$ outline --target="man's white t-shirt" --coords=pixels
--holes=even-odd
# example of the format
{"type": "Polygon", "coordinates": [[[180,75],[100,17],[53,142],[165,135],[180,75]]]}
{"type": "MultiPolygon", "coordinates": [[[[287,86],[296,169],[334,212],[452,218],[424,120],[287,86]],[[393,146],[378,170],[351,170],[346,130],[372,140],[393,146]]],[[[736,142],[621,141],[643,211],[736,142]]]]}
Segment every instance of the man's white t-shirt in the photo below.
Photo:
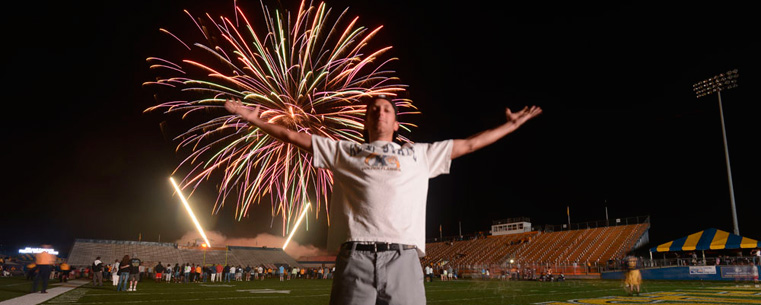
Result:
{"type": "Polygon", "coordinates": [[[328,245],[328,250],[338,250],[342,243],[350,241],[399,243],[417,246],[418,255],[422,257],[425,253],[425,222],[426,202],[429,179],[449,172],[451,162],[452,140],[430,143],[407,144],[403,146],[392,142],[379,141],[362,144],[349,141],[338,141],[313,135],[312,142],[314,166],[331,170],[333,177],[333,186],[329,212],[330,222],[328,245]]]}

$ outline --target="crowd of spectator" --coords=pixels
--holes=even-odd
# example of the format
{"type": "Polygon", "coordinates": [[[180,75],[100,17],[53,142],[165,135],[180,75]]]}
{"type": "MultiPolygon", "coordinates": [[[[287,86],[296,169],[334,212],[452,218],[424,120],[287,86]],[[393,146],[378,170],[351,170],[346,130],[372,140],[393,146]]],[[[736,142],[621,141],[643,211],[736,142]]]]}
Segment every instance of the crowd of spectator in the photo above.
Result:
{"type": "MultiPolygon", "coordinates": [[[[116,259],[111,263],[104,262],[100,257],[96,257],[90,266],[70,266],[64,261],[56,262],[52,267],[48,279],[64,282],[74,279],[85,279],[91,282],[93,286],[102,286],[103,281],[111,281],[113,286],[117,286],[117,291],[136,291],[137,282],[148,280],[166,283],[223,283],[237,281],[253,281],[269,279],[277,279],[284,281],[295,279],[332,279],[336,267],[303,267],[283,265],[271,265],[247,266],[215,263],[205,265],[198,263],[183,263],[165,264],[161,262],[153,263],[142,262],[139,258],[126,256],[120,259],[116,259]]],[[[35,262],[20,264],[9,257],[0,258],[0,275],[5,276],[24,276],[29,280],[33,280],[38,276],[35,262]]]]}

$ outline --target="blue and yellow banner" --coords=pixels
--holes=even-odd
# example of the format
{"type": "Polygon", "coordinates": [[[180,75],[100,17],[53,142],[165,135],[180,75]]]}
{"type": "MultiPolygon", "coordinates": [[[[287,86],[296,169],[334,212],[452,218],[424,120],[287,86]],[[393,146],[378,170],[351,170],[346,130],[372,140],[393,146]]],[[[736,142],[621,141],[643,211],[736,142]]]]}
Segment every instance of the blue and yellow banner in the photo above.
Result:
{"type": "Polygon", "coordinates": [[[737,235],[724,231],[713,228],[710,228],[705,230],[662,244],[650,249],[650,252],[694,251],[699,250],[739,249],[757,248],[761,247],[759,241],[737,235]]]}

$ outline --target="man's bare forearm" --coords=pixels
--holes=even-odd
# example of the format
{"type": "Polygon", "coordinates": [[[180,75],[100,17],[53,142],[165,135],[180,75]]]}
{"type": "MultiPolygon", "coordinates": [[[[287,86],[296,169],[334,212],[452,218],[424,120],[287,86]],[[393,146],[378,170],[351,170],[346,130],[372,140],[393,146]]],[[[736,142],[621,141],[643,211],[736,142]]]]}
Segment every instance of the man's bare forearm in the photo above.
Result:
{"type": "Polygon", "coordinates": [[[454,159],[460,156],[471,153],[494,143],[504,137],[518,128],[518,125],[514,122],[507,122],[497,127],[483,131],[464,139],[460,139],[454,140],[451,159],[454,159]]]}
{"type": "Polygon", "coordinates": [[[461,156],[475,151],[492,144],[514,131],[530,119],[542,113],[542,109],[536,106],[532,106],[531,108],[527,107],[515,113],[511,112],[509,108],[506,111],[507,121],[499,126],[476,134],[465,139],[454,140],[452,149],[451,160],[461,156]]]}
{"type": "Polygon", "coordinates": [[[300,148],[308,152],[312,153],[311,135],[301,132],[294,131],[282,126],[265,121],[259,117],[259,106],[253,111],[248,109],[238,102],[228,102],[225,106],[231,113],[240,115],[238,116],[250,123],[269,135],[283,142],[295,145],[300,148]]]}

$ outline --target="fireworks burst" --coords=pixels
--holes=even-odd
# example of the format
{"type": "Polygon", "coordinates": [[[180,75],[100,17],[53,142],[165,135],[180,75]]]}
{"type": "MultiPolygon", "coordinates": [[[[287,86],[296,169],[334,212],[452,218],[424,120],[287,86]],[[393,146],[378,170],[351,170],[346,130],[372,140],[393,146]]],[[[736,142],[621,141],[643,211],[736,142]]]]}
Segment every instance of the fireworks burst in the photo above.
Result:
{"type": "MultiPolygon", "coordinates": [[[[178,149],[185,148],[191,152],[175,169],[187,168],[188,173],[181,183],[182,188],[190,187],[194,190],[204,181],[211,180],[213,174],[220,173],[219,191],[212,212],[217,213],[229,199],[236,202],[236,220],[248,216],[251,206],[268,198],[272,204],[271,216],[282,215],[284,236],[308,201],[316,203],[318,216],[322,205],[327,209],[333,178],[330,171],[313,168],[311,155],[292,145],[285,144],[223,110],[226,99],[241,99],[246,107],[260,106],[262,119],[294,130],[335,139],[361,142],[365,108],[359,98],[383,94],[391,96],[402,114],[418,113],[410,100],[398,97],[406,88],[386,65],[396,58],[383,59],[390,46],[367,52],[369,41],[382,27],[371,30],[357,25],[358,18],[346,19],[348,9],[339,14],[335,21],[330,20],[332,10],[323,3],[316,6],[302,2],[294,15],[270,10],[262,3],[263,17],[258,22],[265,25],[256,27],[236,4],[233,19],[222,16],[216,19],[207,14],[199,19],[185,11],[198,31],[195,36],[202,42],[186,43],[191,41],[164,29],[160,29],[182,45],[188,55],[179,62],[157,57],[146,58],[150,68],[164,74],[143,85],[166,88],[175,93],[181,92],[190,98],[162,102],[144,111],[148,112],[160,110],[167,114],[181,114],[184,120],[192,113],[202,115],[204,121],[177,135],[178,149]]],[[[406,130],[415,125],[400,122],[401,127],[406,130]]]]}

